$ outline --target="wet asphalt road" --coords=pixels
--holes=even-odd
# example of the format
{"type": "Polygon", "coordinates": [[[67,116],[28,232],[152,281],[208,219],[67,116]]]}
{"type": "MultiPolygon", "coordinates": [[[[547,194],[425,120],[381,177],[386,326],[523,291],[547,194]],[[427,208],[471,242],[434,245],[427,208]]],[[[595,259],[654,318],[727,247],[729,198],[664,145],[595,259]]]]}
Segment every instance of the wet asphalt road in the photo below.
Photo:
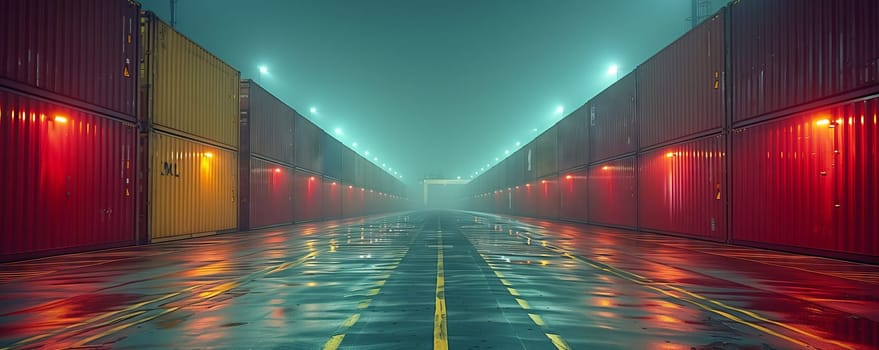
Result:
{"type": "Polygon", "coordinates": [[[197,348],[242,349],[872,349],[879,347],[879,267],[819,258],[575,224],[449,211],[420,211],[385,217],[305,224],[150,245],[55,257],[0,265],[0,347],[33,349],[82,348],[142,349],[197,348]]]}

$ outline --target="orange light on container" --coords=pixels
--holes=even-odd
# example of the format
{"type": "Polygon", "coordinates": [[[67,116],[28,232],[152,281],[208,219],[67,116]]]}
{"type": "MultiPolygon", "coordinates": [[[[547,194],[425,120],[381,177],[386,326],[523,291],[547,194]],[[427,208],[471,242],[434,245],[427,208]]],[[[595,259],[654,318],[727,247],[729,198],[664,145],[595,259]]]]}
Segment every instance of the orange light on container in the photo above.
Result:
{"type": "Polygon", "coordinates": [[[309,181],[314,181],[315,180],[315,176],[314,178],[313,176],[309,178],[309,181]]]}
{"type": "Polygon", "coordinates": [[[281,169],[279,168],[275,168],[275,172],[278,173],[282,172],[281,171],[281,169]]]}
{"type": "Polygon", "coordinates": [[[822,119],[817,121],[816,120],[815,124],[820,126],[821,125],[828,125],[830,124],[830,120],[828,119],[822,119]]]}
{"type": "Polygon", "coordinates": [[[64,116],[59,115],[55,115],[57,116],[54,116],[53,121],[59,123],[66,123],[68,122],[68,118],[64,116]]]}
{"type": "Polygon", "coordinates": [[[666,157],[671,158],[677,156],[677,154],[673,152],[670,152],[666,154],[666,157]]]}
{"type": "Polygon", "coordinates": [[[349,185],[348,187],[349,189],[353,189],[353,186],[349,185]]]}
{"type": "Polygon", "coordinates": [[[532,184],[528,183],[527,182],[526,187],[531,187],[531,185],[532,184]]]}
{"type": "Polygon", "coordinates": [[[569,180],[570,180],[574,177],[571,175],[566,175],[566,176],[565,178],[569,180]]]}
{"type": "Polygon", "coordinates": [[[541,180],[542,185],[543,184],[546,184],[548,182],[545,180],[541,180]]]}
{"type": "Polygon", "coordinates": [[[602,170],[607,171],[605,170],[609,170],[609,166],[604,166],[603,165],[602,170]]]}
{"type": "Polygon", "coordinates": [[[330,184],[334,186],[338,184],[336,182],[333,182],[330,184]]]}
{"type": "Polygon", "coordinates": [[[213,157],[213,153],[209,152],[205,152],[204,155],[204,157],[208,158],[212,158],[213,157]]]}

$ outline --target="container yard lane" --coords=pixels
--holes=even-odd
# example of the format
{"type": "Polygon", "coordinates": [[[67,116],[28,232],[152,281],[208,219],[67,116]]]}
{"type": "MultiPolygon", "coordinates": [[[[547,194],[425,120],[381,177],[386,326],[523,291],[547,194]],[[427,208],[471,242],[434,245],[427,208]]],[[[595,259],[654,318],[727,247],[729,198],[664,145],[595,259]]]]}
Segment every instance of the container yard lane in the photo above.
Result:
{"type": "Polygon", "coordinates": [[[873,349],[879,337],[875,285],[879,283],[877,267],[612,229],[456,211],[418,211],[389,216],[305,224],[4,264],[0,274],[0,348],[52,349],[61,348],[382,349],[873,349]]]}

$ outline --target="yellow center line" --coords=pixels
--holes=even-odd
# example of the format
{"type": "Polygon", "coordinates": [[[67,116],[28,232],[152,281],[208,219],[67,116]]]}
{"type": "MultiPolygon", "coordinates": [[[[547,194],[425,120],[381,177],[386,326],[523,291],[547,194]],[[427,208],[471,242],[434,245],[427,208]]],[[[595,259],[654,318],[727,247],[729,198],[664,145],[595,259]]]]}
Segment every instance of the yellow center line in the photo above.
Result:
{"type": "Polygon", "coordinates": [[[434,350],[448,350],[448,345],[447,320],[445,299],[444,296],[444,279],[443,256],[443,250],[442,233],[439,231],[439,241],[437,253],[437,273],[436,280],[435,303],[434,326],[434,350]]]}

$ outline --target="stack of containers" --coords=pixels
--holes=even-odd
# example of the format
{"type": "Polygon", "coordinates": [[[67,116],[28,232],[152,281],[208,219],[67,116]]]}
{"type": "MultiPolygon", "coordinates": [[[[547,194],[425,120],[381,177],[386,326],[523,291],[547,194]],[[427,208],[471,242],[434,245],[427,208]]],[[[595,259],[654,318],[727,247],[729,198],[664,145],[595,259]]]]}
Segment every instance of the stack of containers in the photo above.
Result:
{"type": "Polygon", "coordinates": [[[340,183],[342,175],[342,162],[343,150],[348,150],[341,142],[327,134],[323,132],[321,148],[323,156],[323,194],[324,198],[323,205],[322,218],[327,219],[338,218],[342,216],[342,192],[340,183]]]}
{"type": "Polygon", "coordinates": [[[320,220],[323,216],[323,178],[321,174],[323,167],[323,154],[321,148],[324,131],[301,115],[297,115],[295,119],[294,134],[295,144],[294,148],[296,169],[294,181],[295,203],[294,207],[295,221],[299,222],[320,220]]]}
{"type": "Polygon", "coordinates": [[[138,7],[133,1],[101,0],[84,3],[73,3],[42,0],[10,0],[0,3],[0,12],[6,14],[0,26],[0,127],[0,162],[13,168],[0,174],[0,223],[0,261],[5,261],[133,244],[136,240],[137,153],[136,110],[138,39],[138,7]],[[89,53],[88,57],[71,53],[89,53]]]}
{"type": "Polygon", "coordinates": [[[558,122],[558,141],[557,152],[559,173],[558,177],[559,203],[559,218],[569,220],[584,222],[588,220],[586,199],[588,195],[587,184],[589,146],[587,114],[589,107],[585,104],[558,122]]]}
{"type": "Polygon", "coordinates": [[[638,224],[641,229],[721,241],[726,240],[726,199],[724,138],[720,134],[724,123],[724,89],[723,82],[724,62],[724,12],[720,11],[637,67],[637,90],[640,154],[638,158],[638,224]]]}
{"type": "Polygon", "coordinates": [[[879,29],[874,16],[879,12],[879,2],[868,0],[802,2],[768,0],[735,2],[729,6],[731,67],[732,169],[732,241],[744,244],[775,247],[875,262],[879,260],[879,196],[877,156],[879,152],[879,128],[877,124],[877,95],[879,91],[879,29]]]}
{"type": "Polygon", "coordinates": [[[294,223],[294,197],[293,188],[294,166],[294,124],[297,113],[263,88],[251,80],[240,81],[239,96],[240,119],[239,180],[240,197],[239,212],[239,226],[241,230],[294,223]]]}
{"type": "Polygon", "coordinates": [[[141,15],[143,63],[140,70],[144,131],[144,166],[148,173],[149,240],[153,242],[212,234],[237,229],[237,182],[239,134],[238,106],[239,72],[175,30],[152,13],[146,12],[141,15]]]}
{"type": "Polygon", "coordinates": [[[557,161],[558,131],[558,123],[537,137],[534,142],[533,155],[533,167],[535,178],[535,182],[534,195],[531,215],[539,217],[554,218],[558,216],[559,208],[558,183],[557,182],[558,170],[557,161]]]}
{"type": "Polygon", "coordinates": [[[588,102],[590,166],[588,172],[588,209],[590,221],[606,225],[632,228],[636,226],[636,205],[635,152],[637,151],[636,128],[635,82],[636,74],[633,72],[622,78],[588,102]]]}

